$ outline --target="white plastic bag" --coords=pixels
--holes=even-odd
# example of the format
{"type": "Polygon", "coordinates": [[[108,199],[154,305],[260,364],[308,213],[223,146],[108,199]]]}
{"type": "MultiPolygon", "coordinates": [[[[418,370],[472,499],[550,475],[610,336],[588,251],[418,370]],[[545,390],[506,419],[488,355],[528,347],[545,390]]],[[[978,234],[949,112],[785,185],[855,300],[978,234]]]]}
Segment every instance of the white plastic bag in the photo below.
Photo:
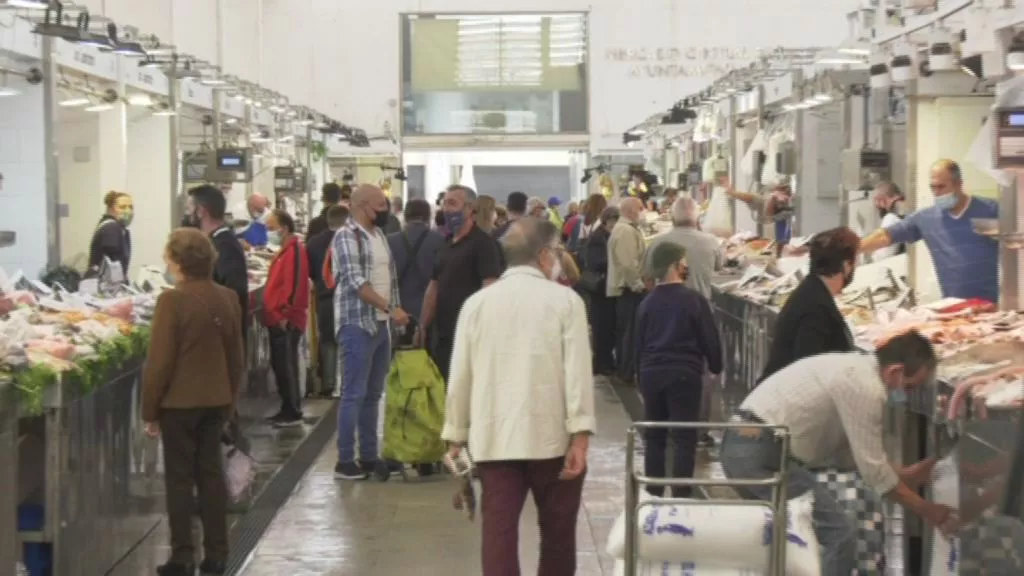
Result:
{"type": "MultiPolygon", "coordinates": [[[[937,463],[933,469],[931,481],[932,499],[935,503],[949,506],[955,509],[959,507],[959,474],[956,453],[952,453],[937,463]]],[[[931,576],[958,576],[961,556],[959,538],[946,538],[937,529],[933,529],[931,559],[931,576]]]]}
{"type": "Polygon", "coordinates": [[[733,232],[732,228],[731,207],[728,196],[724,187],[716,186],[712,191],[707,211],[702,222],[702,228],[704,231],[720,237],[726,237],[731,236],[733,232]]]}
{"type": "Polygon", "coordinates": [[[233,446],[222,445],[224,452],[224,469],[225,479],[228,495],[232,502],[238,502],[248,490],[255,478],[255,468],[253,458],[233,446]]]}
{"type": "MultiPolygon", "coordinates": [[[[655,561],[659,567],[664,562],[675,564],[693,563],[703,569],[722,568],[735,570],[760,571],[766,569],[769,561],[772,530],[771,512],[763,508],[754,506],[735,507],[704,504],[696,499],[692,505],[659,505],[641,508],[638,517],[637,557],[644,561],[655,561]]],[[[787,576],[820,576],[819,546],[812,528],[813,495],[809,493],[788,502],[787,557],[787,576]]],[[[606,551],[613,558],[624,559],[625,515],[620,513],[609,535],[606,551]]],[[[650,496],[641,491],[641,502],[650,500],[650,496]]]]}

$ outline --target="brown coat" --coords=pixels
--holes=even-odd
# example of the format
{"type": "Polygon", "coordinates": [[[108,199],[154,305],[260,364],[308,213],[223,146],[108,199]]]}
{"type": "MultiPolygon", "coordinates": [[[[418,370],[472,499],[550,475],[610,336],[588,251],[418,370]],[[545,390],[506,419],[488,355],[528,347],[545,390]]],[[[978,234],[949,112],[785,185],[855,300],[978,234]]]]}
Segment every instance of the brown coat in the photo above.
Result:
{"type": "Polygon", "coordinates": [[[188,280],[161,294],[158,298],[151,329],[151,339],[143,377],[142,409],[144,422],[158,421],[161,408],[207,408],[233,405],[243,377],[245,367],[240,306],[236,293],[209,280],[188,280]]]}

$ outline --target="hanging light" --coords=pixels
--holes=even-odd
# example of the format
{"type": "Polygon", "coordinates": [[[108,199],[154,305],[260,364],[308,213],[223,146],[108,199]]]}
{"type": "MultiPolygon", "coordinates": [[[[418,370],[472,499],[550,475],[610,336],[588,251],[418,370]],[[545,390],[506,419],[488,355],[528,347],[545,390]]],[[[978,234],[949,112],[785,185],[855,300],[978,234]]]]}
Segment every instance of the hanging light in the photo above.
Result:
{"type": "Polygon", "coordinates": [[[932,71],[954,71],[959,69],[959,60],[956,48],[957,48],[956,39],[952,32],[940,25],[934,29],[929,39],[928,60],[928,65],[932,71]]]}
{"type": "Polygon", "coordinates": [[[44,10],[50,8],[51,0],[0,0],[0,8],[6,7],[7,8],[19,8],[44,10]]]}
{"type": "Polygon", "coordinates": [[[153,100],[149,95],[145,94],[134,94],[128,97],[128,103],[133,106],[149,106],[153,105],[153,100]]]}
{"type": "Polygon", "coordinates": [[[105,103],[100,103],[89,106],[84,109],[87,112],[102,112],[111,110],[115,107],[111,104],[107,103],[103,102],[105,103]]]}
{"type": "Polygon", "coordinates": [[[1020,71],[1024,70],[1024,33],[1018,33],[1013,38],[1007,51],[1006,60],[1006,64],[1007,68],[1013,71],[1020,71]]]}
{"type": "Polygon", "coordinates": [[[897,47],[894,52],[894,55],[890,64],[891,68],[892,81],[898,83],[903,83],[915,79],[917,74],[917,69],[915,62],[916,51],[910,40],[905,38],[897,47]]]}
{"type": "Polygon", "coordinates": [[[873,89],[884,89],[890,87],[891,81],[887,55],[881,51],[877,51],[872,56],[869,69],[870,81],[870,87],[873,89]]]}
{"type": "Polygon", "coordinates": [[[112,22],[107,24],[107,36],[109,43],[100,46],[100,50],[106,52],[112,52],[116,54],[134,57],[142,57],[147,56],[147,52],[139,42],[119,39],[117,26],[112,22]]]}
{"type": "Polygon", "coordinates": [[[88,98],[84,97],[72,97],[59,102],[58,105],[62,107],[76,107],[89,105],[92,101],[88,98]]]}

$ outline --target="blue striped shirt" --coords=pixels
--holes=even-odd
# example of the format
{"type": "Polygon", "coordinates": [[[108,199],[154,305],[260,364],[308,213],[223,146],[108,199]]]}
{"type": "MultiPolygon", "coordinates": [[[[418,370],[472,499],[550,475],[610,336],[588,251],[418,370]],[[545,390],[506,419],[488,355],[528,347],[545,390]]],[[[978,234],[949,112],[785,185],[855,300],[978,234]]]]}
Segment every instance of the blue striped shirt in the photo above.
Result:
{"type": "MultiPolygon", "coordinates": [[[[381,230],[376,228],[369,232],[351,218],[346,225],[337,231],[332,241],[333,253],[332,267],[338,283],[334,295],[334,313],[336,330],[340,331],[341,327],[348,325],[357,325],[372,335],[376,334],[378,327],[377,310],[359,296],[359,290],[370,281],[370,276],[374,260],[374,255],[371,249],[370,234],[379,235],[386,249],[388,244],[381,230]]],[[[389,258],[390,288],[389,308],[393,310],[401,306],[397,274],[394,258],[389,258]]]]}

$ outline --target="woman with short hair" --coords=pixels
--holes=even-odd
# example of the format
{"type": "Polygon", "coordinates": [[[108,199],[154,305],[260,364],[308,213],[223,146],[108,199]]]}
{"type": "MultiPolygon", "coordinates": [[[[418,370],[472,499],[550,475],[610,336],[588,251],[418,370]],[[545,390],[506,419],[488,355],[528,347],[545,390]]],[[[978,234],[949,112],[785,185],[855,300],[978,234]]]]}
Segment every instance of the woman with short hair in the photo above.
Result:
{"type": "Polygon", "coordinates": [[[142,381],[142,412],[147,434],[162,438],[165,469],[166,503],[171,539],[171,558],[156,570],[160,576],[192,576],[195,571],[192,519],[195,508],[194,489],[198,492],[200,517],[202,521],[204,557],[200,569],[202,574],[224,574],[228,557],[226,489],[222,466],[221,441],[226,421],[234,412],[234,405],[245,371],[240,304],[234,292],[215,283],[212,278],[216,252],[209,238],[198,229],[182,228],[171,233],[164,252],[164,262],[176,283],[158,297],[151,327],[151,339],[142,381]]]}

